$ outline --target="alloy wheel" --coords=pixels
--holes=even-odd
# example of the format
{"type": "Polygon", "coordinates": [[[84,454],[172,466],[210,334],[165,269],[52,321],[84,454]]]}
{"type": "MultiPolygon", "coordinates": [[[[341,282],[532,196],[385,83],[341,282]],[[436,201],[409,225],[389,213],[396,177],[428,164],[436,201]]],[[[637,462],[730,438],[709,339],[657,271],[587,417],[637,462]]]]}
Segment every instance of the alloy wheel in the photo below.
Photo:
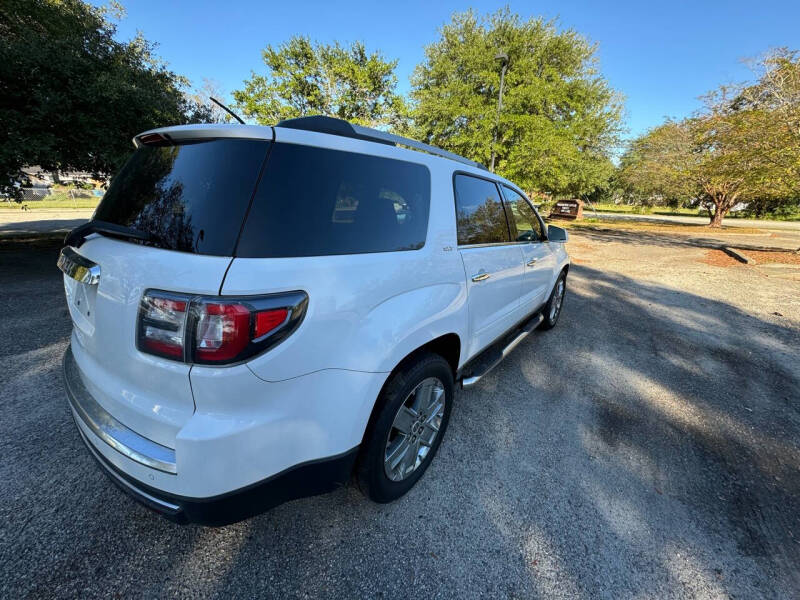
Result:
{"type": "Polygon", "coordinates": [[[445,389],[443,384],[437,377],[429,377],[420,382],[402,403],[394,419],[388,435],[385,450],[384,467],[387,477],[393,481],[402,481],[411,475],[422,463],[430,451],[439,432],[445,411],[445,389]]]}

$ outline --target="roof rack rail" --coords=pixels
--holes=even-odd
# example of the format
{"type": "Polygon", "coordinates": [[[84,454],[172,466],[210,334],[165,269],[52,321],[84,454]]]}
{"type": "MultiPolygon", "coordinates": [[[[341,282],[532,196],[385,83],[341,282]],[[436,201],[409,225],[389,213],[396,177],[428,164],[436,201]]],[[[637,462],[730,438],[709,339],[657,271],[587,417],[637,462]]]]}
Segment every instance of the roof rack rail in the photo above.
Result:
{"type": "Polygon", "coordinates": [[[422,151],[488,171],[487,167],[482,164],[434,146],[401,136],[354,124],[342,119],[319,115],[281,120],[276,126],[280,127],[324,133],[386,144],[395,146],[400,145],[422,151]]]}

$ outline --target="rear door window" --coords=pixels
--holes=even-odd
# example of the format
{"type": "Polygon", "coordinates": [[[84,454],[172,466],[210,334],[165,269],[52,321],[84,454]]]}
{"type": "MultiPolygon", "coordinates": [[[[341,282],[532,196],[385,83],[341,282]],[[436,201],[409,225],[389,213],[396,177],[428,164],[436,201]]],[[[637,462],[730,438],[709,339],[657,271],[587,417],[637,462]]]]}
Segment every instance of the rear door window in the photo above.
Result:
{"type": "Polygon", "coordinates": [[[484,179],[463,174],[456,174],[454,180],[456,208],[458,245],[464,245],[498,243],[510,242],[508,225],[498,189],[495,183],[484,179]]]}
{"type": "Polygon", "coordinates": [[[231,138],[154,146],[143,146],[137,149],[115,177],[98,207],[94,218],[143,231],[153,236],[152,244],[166,249],[207,255],[232,256],[238,235],[270,144],[270,141],[231,138]]]}
{"type": "Polygon", "coordinates": [[[505,198],[505,204],[509,217],[509,225],[511,228],[511,236],[513,240],[525,242],[531,242],[542,241],[544,238],[542,225],[537,215],[526,199],[515,190],[509,187],[504,185],[503,190],[505,198]]]}
{"type": "Polygon", "coordinates": [[[430,175],[427,167],[419,164],[381,157],[287,143],[276,143],[272,150],[237,249],[237,257],[293,257],[415,250],[423,247],[427,232],[430,198],[430,175]]]}

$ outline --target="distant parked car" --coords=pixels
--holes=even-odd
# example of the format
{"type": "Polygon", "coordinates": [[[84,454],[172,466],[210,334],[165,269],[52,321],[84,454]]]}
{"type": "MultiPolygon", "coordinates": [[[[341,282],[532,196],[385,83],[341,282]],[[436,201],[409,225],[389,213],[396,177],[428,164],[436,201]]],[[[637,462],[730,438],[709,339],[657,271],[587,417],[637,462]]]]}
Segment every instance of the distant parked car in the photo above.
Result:
{"type": "Polygon", "coordinates": [[[59,259],[74,329],[63,363],[68,399],[81,437],[113,481],[143,503],[175,520],[219,524],[241,519],[292,498],[329,491],[347,482],[353,472],[367,497],[385,503],[404,495],[425,472],[443,439],[453,405],[455,384],[474,385],[536,327],[554,328],[561,312],[569,266],[565,230],[545,224],[518,186],[467,159],[415,141],[321,116],[284,121],[273,127],[206,125],[172,127],[145,132],[135,138],[136,151],[113,181],[91,221],[70,233],[59,259]]]}

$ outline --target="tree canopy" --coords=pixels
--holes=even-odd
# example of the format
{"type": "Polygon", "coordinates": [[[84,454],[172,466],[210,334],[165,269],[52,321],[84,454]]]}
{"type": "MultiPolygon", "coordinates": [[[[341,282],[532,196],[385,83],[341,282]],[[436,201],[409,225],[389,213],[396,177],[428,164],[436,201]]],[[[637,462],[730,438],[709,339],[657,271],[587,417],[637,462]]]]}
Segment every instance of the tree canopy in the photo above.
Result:
{"type": "MultiPolygon", "coordinates": [[[[78,0],[4,0],[0,6],[0,121],[3,125],[0,153],[0,189],[11,192],[23,165],[41,165],[45,170],[72,169],[101,173],[113,172],[131,151],[131,137],[145,129],[205,118],[204,111],[187,100],[182,91],[188,82],[167,69],[153,54],[153,46],[140,36],[126,43],[114,40],[115,28],[108,10],[94,7],[78,0]]],[[[117,5],[111,8],[121,15],[121,8],[117,5]]]]}
{"type": "Polygon", "coordinates": [[[714,207],[710,225],[720,226],[725,215],[739,202],[758,203],[774,206],[797,201],[800,196],[800,59],[796,52],[780,49],[770,53],[756,63],[757,81],[749,85],[723,86],[705,96],[705,107],[696,116],[678,121],[668,121],[634,140],[621,160],[617,180],[624,192],[637,202],[684,204],[700,203],[714,207]]]}
{"type": "Polygon", "coordinates": [[[378,52],[368,53],[363,43],[357,42],[345,47],[338,42],[329,45],[313,43],[306,37],[296,36],[276,47],[269,45],[262,53],[263,62],[267,68],[267,74],[252,73],[242,89],[232,92],[238,108],[247,116],[262,124],[271,125],[283,119],[319,114],[340,118],[370,127],[397,125],[406,112],[403,97],[396,92],[397,78],[394,72],[398,61],[387,60],[378,52]]]}
{"type": "Polygon", "coordinates": [[[621,100],[598,71],[594,45],[571,29],[559,31],[554,22],[537,19],[523,20],[506,8],[488,16],[478,16],[471,11],[454,14],[451,21],[440,29],[440,39],[426,48],[424,59],[412,76],[412,136],[488,165],[493,151],[492,138],[497,125],[496,171],[517,182],[529,191],[556,194],[587,195],[606,183],[614,168],[610,158],[621,128],[621,100]],[[497,109],[502,64],[495,58],[500,51],[508,55],[508,64],[504,85],[503,107],[497,122],[497,109]]]}

